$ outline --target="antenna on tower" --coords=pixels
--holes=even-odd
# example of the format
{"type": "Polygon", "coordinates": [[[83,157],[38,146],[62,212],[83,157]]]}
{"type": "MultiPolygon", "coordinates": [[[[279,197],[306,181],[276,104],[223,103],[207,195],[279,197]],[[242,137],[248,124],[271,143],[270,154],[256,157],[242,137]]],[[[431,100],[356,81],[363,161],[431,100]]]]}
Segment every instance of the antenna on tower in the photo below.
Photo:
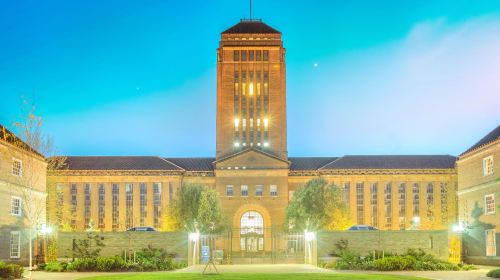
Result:
{"type": "Polygon", "coordinates": [[[252,20],[252,0],[250,0],[250,18],[248,19],[252,20]]]}

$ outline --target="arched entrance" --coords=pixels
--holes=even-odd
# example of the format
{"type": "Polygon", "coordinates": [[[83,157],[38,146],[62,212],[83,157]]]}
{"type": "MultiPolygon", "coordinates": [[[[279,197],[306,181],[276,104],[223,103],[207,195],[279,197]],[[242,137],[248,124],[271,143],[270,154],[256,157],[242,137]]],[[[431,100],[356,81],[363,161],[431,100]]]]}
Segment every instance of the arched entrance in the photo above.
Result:
{"type": "Polygon", "coordinates": [[[256,211],[247,211],[241,216],[240,223],[240,249],[243,251],[251,252],[264,251],[264,221],[262,215],[256,211]]]}

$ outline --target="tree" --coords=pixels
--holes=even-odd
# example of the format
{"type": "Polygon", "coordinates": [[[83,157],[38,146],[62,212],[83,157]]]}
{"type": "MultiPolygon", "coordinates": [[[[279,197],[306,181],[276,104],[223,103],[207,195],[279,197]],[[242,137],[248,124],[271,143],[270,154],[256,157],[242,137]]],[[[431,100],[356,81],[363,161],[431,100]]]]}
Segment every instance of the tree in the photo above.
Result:
{"type": "Polygon", "coordinates": [[[12,158],[16,158],[19,163],[20,169],[19,175],[15,177],[17,187],[16,192],[21,196],[23,209],[23,215],[25,224],[29,229],[29,254],[30,278],[31,280],[32,260],[32,248],[33,230],[45,223],[46,223],[46,170],[64,166],[66,158],[53,156],[54,157],[46,158],[52,156],[55,150],[53,144],[52,139],[42,133],[43,119],[35,113],[35,106],[27,100],[23,98],[21,109],[22,119],[14,123],[15,128],[18,136],[11,135],[12,142],[15,147],[12,151],[12,158]]]}
{"type": "Polygon", "coordinates": [[[162,230],[169,231],[184,229],[190,232],[196,232],[209,233],[218,231],[222,229],[222,217],[219,200],[215,191],[204,186],[193,184],[184,184],[177,193],[176,197],[173,202],[171,207],[168,207],[166,212],[163,217],[162,224],[162,230]]]}
{"type": "Polygon", "coordinates": [[[343,230],[347,228],[352,224],[347,206],[343,200],[343,190],[332,184],[329,185],[327,181],[323,179],[313,179],[305,183],[307,184],[296,191],[286,210],[286,230],[303,231],[334,230],[343,230]]]}

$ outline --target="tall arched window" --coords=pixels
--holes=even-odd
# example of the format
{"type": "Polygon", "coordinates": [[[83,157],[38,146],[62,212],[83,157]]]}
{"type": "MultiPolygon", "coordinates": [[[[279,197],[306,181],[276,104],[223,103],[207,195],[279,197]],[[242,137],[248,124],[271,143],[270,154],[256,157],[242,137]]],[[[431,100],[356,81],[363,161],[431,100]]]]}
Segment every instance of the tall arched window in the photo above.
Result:
{"type": "Polygon", "coordinates": [[[259,213],[255,211],[248,211],[243,214],[240,221],[240,228],[241,234],[246,234],[250,233],[263,234],[263,229],[264,225],[262,215],[259,213]]]}

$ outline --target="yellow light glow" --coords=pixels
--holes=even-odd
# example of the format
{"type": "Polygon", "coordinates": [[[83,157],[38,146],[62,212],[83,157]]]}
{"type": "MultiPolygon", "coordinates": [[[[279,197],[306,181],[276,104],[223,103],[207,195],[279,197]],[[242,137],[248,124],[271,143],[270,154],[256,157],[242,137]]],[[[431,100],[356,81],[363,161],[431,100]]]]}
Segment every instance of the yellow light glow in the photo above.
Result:
{"type": "Polygon", "coordinates": [[[264,125],[267,129],[269,122],[268,118],[264,118],[264,125]]]}
{"type": "Polygon", "coordinates": [[[268,147],[269,145],[269,143],[268,142],[264,142],[264,147],[268,147]]]}
{"type": "Polygon", "coordinates": [[[249,86],[249,95],[252,96],[253,94],[253,83],[250,83],[249,86]]]}
{"type": "Polygon", "coordinates": [[[235,126],[238,127],[239,125],[239,119],[237,118],[235,118],[234,121],[235,126]]]}

